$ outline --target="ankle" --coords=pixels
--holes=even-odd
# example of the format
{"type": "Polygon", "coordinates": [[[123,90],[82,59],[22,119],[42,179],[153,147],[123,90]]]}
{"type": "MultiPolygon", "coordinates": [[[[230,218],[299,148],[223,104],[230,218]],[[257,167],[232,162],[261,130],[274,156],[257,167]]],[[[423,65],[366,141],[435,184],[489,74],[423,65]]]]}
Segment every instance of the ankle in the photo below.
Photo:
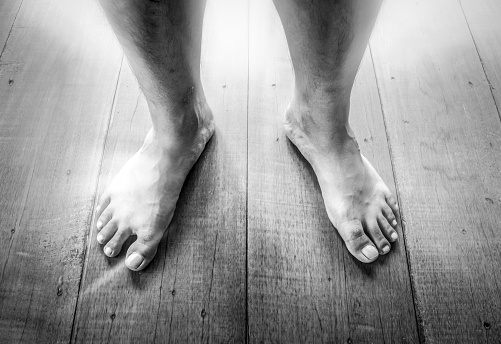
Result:
{"type": "Polygon", "coordinates": [[[203,91],[188,95],[180,104],[168,105],[150,106],[152,117],[153,126],[152,133],[152,138],[160,144],[168,146],[179,145],[189,145],[199,140],[200,136],[211,136],[214,129],[213,117],[212,112],[205,98],[203,91]]]}
{"type": "Polygon", "coordinates": [[[286,131],[289,137],[303,137],[308,138],[312,145],[322,150],[327,149],[331,150],[333,146],[337,147],[341,147],[348,143],[352,143],[355,139],[354,134],[348,122],[349,108],[349,104],[343,103],[339,104],[332,102],[328,104],[311,101],[302,101],[304,100],[296,95],[286,111],[284,125],[286,131]]]}

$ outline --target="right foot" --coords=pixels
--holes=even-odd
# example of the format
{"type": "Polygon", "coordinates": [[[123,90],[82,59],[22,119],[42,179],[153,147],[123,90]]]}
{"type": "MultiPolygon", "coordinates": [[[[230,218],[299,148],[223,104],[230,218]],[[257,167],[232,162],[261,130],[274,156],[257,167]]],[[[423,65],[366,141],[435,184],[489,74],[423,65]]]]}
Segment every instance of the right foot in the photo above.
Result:
{"type": "Polygon", "coordinates": [[[144,269],[151,261],[156,254],[158,245],[165,231],[171,222],[180,192],[187,175],[192,167],[199,157],[214,131],[212,115],[208,106],[204,106],[203,115],[198,115],[198,125],[192,130],[186,130],[187,135],[178,138],[166,137],[157,133],[152,129],[148,134],[141,149],[123,166],[101,198],[97,210],[97,241],[104,245],[104,253],[111,258],[118,255],[125,241],[132,235],[137,235],[137,239],[128,249],[125,262],[127,267],[132,270],[137,271],[144,269]]]}

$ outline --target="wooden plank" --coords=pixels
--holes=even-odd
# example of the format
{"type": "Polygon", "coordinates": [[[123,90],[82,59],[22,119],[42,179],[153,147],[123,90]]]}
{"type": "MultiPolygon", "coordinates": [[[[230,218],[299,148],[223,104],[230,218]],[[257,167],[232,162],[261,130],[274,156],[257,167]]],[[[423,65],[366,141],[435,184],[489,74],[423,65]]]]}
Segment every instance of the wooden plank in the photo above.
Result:
{"type": "MultiPolygon", "coordinates": [[[[476,48],[480,57],[485,74],[495,100],[498,113],[500,115],[501,97],[501,65],[500,61],[501,53],[501,2],[497,0],[485,0],[481,1],[461,0],[460,2],[462,6],[463,12],[467,20],[468,26],[476,48]]],[[[469,85],[475,88],[475,84],[469,85]]]]}
{"type": "Polygon", "coordinates": [[[395,172],[398,183],[406,237],[417,302],[426,343],[495,343],[501,336],[501,303],[500,299],[501,261],[500,243],[501,209],[499,173],[501,169],[501,126],[491,92],[459,2],[453,0],[435,1],[392,0],[386,3],[371,45],[392,150],[395,172]]]}
{"type": "Polygon", "coordinates": [[[1,1],[0,4],[0,59],[6,47],[6,43],[12,29],[17,29],[13,27],[14,22],[19,10],[23,0],[12,0],[10,1],[1,1]]]}
{"type": "MultiPolygon", "coordinates": [[[[206,14],[202,58],[203,81],[207,97],[216,118],[216,132],[188,177],[180,197],[173,221],[160,245],[156,258],[143,272],[133,272],[127,269],[123,262],[127,244],[117,258],[107,258],[102,252],[102,247],[97,244],[93,230],[90,243],[90,250],[77,311],[73,341],[80,343],[102,342],[113,343],[135,343],[170,342],[174,343],[211,342],[245,342],[245,276],[246,154],[247,38],[247,1],[223,0],[209,0],[206,14]]],[[[146,103],[128,66],[124,62],[114,114],[107,141],[101,176],[101,192],[128,158],[139,148],[150,125],[146,103]]]]}
{"type": "Polygon", "coordinates": [[[82,269],[89,218],[97,182],[99,162],[117,79],[121,53],[112,36],[102,28],[106,25],[94,2],[82,1],[65,2],[46,0],[25,0],[17,18],[1,59],[0,86],[0,226],[2,233],[0,252],[0,343],[34,342],[47,343],[65,342],[69,341],[82,269]]]}
{"type": "MultiPolygon", "coordinates": [[[[315,175],[306,161],[283,134],[282,118],[293,91],[293,74],[284,34],[278,17],[271,2],[260,0],[251,2],[250,16],[249,163],[248,239],[249,271],[249,342],[308,343],[322,342],[345,343],[414,343],[419,341],[403,239],[393,246],[392,253],[369,265],[365,265],[352,258],[327,216],[315,175]]],[[[357,78],[352,99],[351,121],[360,143],[361,149],[391,188],[395,190],[380,103],[370,56],[366,54],[357,78]]]]}

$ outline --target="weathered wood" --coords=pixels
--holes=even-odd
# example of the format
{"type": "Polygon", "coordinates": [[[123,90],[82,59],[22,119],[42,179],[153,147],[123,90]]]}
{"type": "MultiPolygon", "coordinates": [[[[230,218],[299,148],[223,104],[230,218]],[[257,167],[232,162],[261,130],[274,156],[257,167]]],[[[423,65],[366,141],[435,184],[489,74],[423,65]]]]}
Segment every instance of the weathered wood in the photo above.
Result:
{"type": "MultiPolygon", "coordinates": [[[[364,265],[351,257],[327,216],[315,175],[307,162],[288,140],[283,132],[282,120],[285,109],[292,96],[293,84],[292,68],[283,30],[271,2],[261,0],[250,3],[249,114],[249,177],[248,198],[249,330],[250,342],[306,343],[323,342],[345,343],[350,340],[354,343],[414,343],[419,340],[402,233],[399,242],[393,246],[391,253],[370,265],[364,265]]],[[[351,121],[360,143],[361,149],[391,188],[395,190],[381,108],[370,55],[366,54],[357,78],[352,99],[351,121]]]]}
{"type": "MultiPolygon", "coordinates": [[[[246,205],[246,181],[247,147],[246,143],[247,51],[247,1],[221,0],[208,0],[203,45],[202,73],[206,94],[216,119],[216,132],[188,177],[180,197],[173,221],[162,241],[156,257],[143,272],[132,272],[125,267],[123,261],[128,244],[117,258],[107,258],[102,252],[102,247],[96,242],[94,225],[91,237],[89,254],[78,307],[73,341],[80,343],[100,342],[115,343],[139,343],[245,342],[246,302],[245,293],[246,205]]],[[[150,125],[146,103],[128,66],[124,62],[115,108],[107,140],[99,190],[103,191],[126,160],[139,148],[150,125]]]]}
{"type": "Polygon", "coordinates": [[[105,23],[95,3],[86,1],[24,0],[0,61],[0,226],[3,235],[0,244],[0,343],[52,343],[69,341],[86,246],[87,229],[97,182],[98,170],[107,122],[118,76],[118,66],[121,55],[112,35],[103,29],[105,23]]]}
{"type": "MultiPolygon", "coordinates": [[[[480,1],[468,0],[461,0],[460,2],[470,30],[476,48],[479,54],[485,74],[495,100],[498,113],[500,113],[501,101],[501,2],[497,0],[484,0],[480,1]]],[[[475,87],[475,83],[469,86],[475,87]]]]}
{"type": "Polygon", "coordinates": [[[391,0],[386,3],[371,45],[391,146],[396,179],[398,183],[407,244],[417,303],[426,343],[496,343],[501,337],[500,319],[501,315],[500,286],[501,275],[500,226],[501,201],[499,176],[501,169],[501,126],[491,92],[459,2],[454,0],[434,1],[391,0]]]}
{"type": "Polygon", "coordinates": [[[11,29],[18,29],[12,27],[15,19],[21,6],[22,0],[13,0],[9,1],[1,1],[0,4],[0,58],[2,53],[6,48],[6,44],[8,37],[11,32],[11,29]]]}

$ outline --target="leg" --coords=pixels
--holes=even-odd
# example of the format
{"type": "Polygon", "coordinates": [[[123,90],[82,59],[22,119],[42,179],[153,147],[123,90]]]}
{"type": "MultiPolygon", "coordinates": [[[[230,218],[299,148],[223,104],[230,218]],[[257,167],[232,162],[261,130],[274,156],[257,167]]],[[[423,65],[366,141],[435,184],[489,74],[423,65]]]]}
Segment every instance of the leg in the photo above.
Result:
{"type": "Polygon", "coordinates": [[[139,151],[125,164],[101,197],[97,210],[97,228],[99,232],[97,239],[104,247],[105,254],[112,257],[119,253],[123,244],[130,235],[137,234],[137,239],[130,247],[127,253],[126,264],[132,270],[142,270],[153,259],[160,241],[172,218],[181,188],[189,171],[200,155],[214,130],[212,115],[205,98],[200,79],[200,55],[203,15],[205,7],[205,0],[164,0],[152,1],[130,0],[100,0],[105,12],[120,42],[148,103],[153,126],[139,151]]]}
{"type": "Polygon", "coordinates": [[[350,96],[355,77],[379,10],[382,0],[274,0],[286,33],[295,73],[295,91],[293,100],[286,112],[285,127],[287,135],[313,167],[319,182],[329,218],[338,231],[352,255],[362,262],[373,262],[379,255],[389,253],[391,241],[397,240],[396,226],[397,204],[387,187],[372,166],[362,155],[349,124],[350,96]]]}

